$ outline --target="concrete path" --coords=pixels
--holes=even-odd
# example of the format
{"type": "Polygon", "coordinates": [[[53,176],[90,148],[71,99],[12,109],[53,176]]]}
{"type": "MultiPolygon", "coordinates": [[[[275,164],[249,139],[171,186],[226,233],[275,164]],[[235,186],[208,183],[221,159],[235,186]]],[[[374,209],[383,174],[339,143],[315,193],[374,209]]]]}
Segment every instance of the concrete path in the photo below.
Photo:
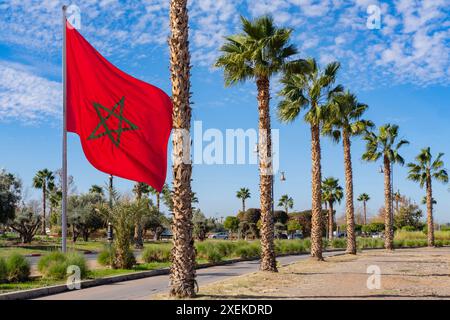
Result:
{"type": "MultiPolygon", "coordinates": [[[[149,299],[151,295],[168,291],[169,279],[169,275],[162,275],[146,278],[116,283],[67,292],[55,295],[43,297],[37,300],[140,300],[149,299]]],[[[206,284],[222,280],[231,277],[254,272],[259,270],[259,260],[234,263],[234,264],[206,268],[197,270],[197,280],[200,286],[206,284]]],[[[309,255],[298,255],[279,257],[277,259],[281,265],[285,265],[296,262],[300,260],[306,259],[310,256],[309,255]]],[[[323,255],[328,256],[340,254],[343,252],[328,252],[323,255]]]]}

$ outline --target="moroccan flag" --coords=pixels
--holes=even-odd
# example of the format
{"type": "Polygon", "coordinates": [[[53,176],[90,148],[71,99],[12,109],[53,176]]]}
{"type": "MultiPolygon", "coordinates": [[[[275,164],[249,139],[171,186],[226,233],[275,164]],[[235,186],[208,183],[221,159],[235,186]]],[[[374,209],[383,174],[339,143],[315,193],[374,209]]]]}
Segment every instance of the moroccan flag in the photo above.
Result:
{"type": "Polygon", "coordinates": [[[172,125],[172,106],[171,99],[160,89],[133,77],[120,70],[110,63],[85,40],[76,29],[66,22],[67,112],[67,131],[75,133],[79,135],[84,153],[91,164],[99,170],[109,174],[139,182],[144,182],[161,192],[165,180],[167,167],[167,145],[172,125]]]}

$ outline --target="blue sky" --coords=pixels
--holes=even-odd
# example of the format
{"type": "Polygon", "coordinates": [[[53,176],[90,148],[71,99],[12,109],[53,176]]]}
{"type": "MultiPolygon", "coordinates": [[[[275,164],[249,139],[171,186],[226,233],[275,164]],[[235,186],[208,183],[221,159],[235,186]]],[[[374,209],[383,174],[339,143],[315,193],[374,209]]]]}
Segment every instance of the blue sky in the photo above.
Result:
{"type": "MultiPolygon", "coordinates": [[[[338,59],[342,64],[338,82],[357,94],[359,100],[371,106],[366,116],[379,125],[390,122],[400,125],[401,136],[412,142],[402,152],[408,162],[425,146],[431,146],[433,153],[444,152],[446,163],[450,163],[449,129],[450,105],[450,25],[448,0],[420,1],[407,0],[391,1],[343,0],[259,0],[194,0],[189,3],[192,64],[193,120],[203,121],[203,129],[216,128],[220,130],[257,128],[256,89],[253,83],[224,89],[222,72],[211,68],[224,36],[239,31],[239,14],[251,17],[271,13],[278,24],[295,28],[292,41],[299,49],[301,57],[313,56],[322,64],[338,59]],[[366,26],[367,6],[377,4],[381,11],[381,29],[370,30],[366,26]]],[[[61,139],[61,1],[46,1],[42,3],[31,1],[0,1],[0,134],[0,166],[19,175],[27,188],[28,198],[39,197],[39,193],[29,187],[35,171],[43,168],[56,169],[60,167],[61,139]]],[[[102,0],[77,2],[81,12],[81,33],[109,60],[127,73],[160,87],[170,94],[167,39],[168,33],[168,0],[132,1],[102,0]]],[[[193,170],[193,188],[200,201],[199,207],[209,216],[224,216],[236,213],[241,204],[234,194],[239,187],[249,187],[253,195],[247,206],[259,206],[257,165],[196,165],[193,170]]],[[[295,199],[295,209],[302,210],[310,208],[310,143],[308,126],[300,121],[287,125],[279,124],[273,116],[273,127],[280,130],[280,170],[285,171],[287,179],[283,184],[277,178],[274,197],[287,193],[295,199]]],[[[383,202],[383,177],[378,171],[379,164],[367,164],[360,160],[365,144],[356,138],[353,143],[353,151],[355,194],[370,193],[369,212],[375,215],[383,202]]],[[[105,184],[107,176],[93,168],[85,159],[77,135],[69,134],[69,173],[74,176],[78,192],[84,192],[93,184],[105,184]]],[[[323,176],[336,176],[344,182],[342,147],[323,138],[323,176]]],[[[407,168],[395,167],[394,187],[419,203],[424,193],[418,185],[406,180],[407,168]]],[[[435,183],[434,196],[438,202],[435,212],[438,222],[450,221],[450,206],[448,187],[435,183]]],[[[117,185],[122,192],[129,192],[133,183],[118,178],[117,185]]],[[[273,79],[272,106],[276,106],[277,79],[273,79]]],[[[169,162],[168,183],[172,179],[169,162]]],[[[338,209],[338,216],[344,211],[341,205],[338,209]]]]}

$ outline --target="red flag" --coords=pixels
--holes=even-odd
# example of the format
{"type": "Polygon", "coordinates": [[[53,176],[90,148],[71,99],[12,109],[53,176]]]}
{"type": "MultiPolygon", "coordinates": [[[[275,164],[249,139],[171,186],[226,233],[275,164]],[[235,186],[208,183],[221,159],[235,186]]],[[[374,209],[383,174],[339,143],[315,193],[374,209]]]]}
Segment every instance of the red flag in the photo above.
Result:
{"type": "Polygon", "coordinates": [[[67,22],[66,26],[67,110],[67,130],[79,134],[84,153],[91,164],[100,171],[120,177],[148,184],[161,192],[165,180],[167,167],[167,145],[172,125],[172,106],[171,99],[160,89],[135,78],[118,69],[102,56],[67,22]]]}

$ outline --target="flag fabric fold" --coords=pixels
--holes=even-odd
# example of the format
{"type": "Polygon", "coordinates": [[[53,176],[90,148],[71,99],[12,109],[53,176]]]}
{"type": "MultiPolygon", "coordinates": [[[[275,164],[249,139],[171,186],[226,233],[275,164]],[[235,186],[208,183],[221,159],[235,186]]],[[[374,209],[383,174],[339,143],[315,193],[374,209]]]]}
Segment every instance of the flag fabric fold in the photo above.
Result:
{"type": "Polygon", "coordinates": [[[109,62],[91,45],[82,37],[80,33],[67,22],[66,27],[66,62],[67,78],[66,82],[67,106],[67,131],[75,133],[79,135],[83,150],[88,160],[94,167],[103,172],[134,181],[146,183],[161,192],[166,177],[167,165],[167,146],[172,126],[172,103],[170,97],[158,88],[135,78],[120,70],[109,62]]]}

